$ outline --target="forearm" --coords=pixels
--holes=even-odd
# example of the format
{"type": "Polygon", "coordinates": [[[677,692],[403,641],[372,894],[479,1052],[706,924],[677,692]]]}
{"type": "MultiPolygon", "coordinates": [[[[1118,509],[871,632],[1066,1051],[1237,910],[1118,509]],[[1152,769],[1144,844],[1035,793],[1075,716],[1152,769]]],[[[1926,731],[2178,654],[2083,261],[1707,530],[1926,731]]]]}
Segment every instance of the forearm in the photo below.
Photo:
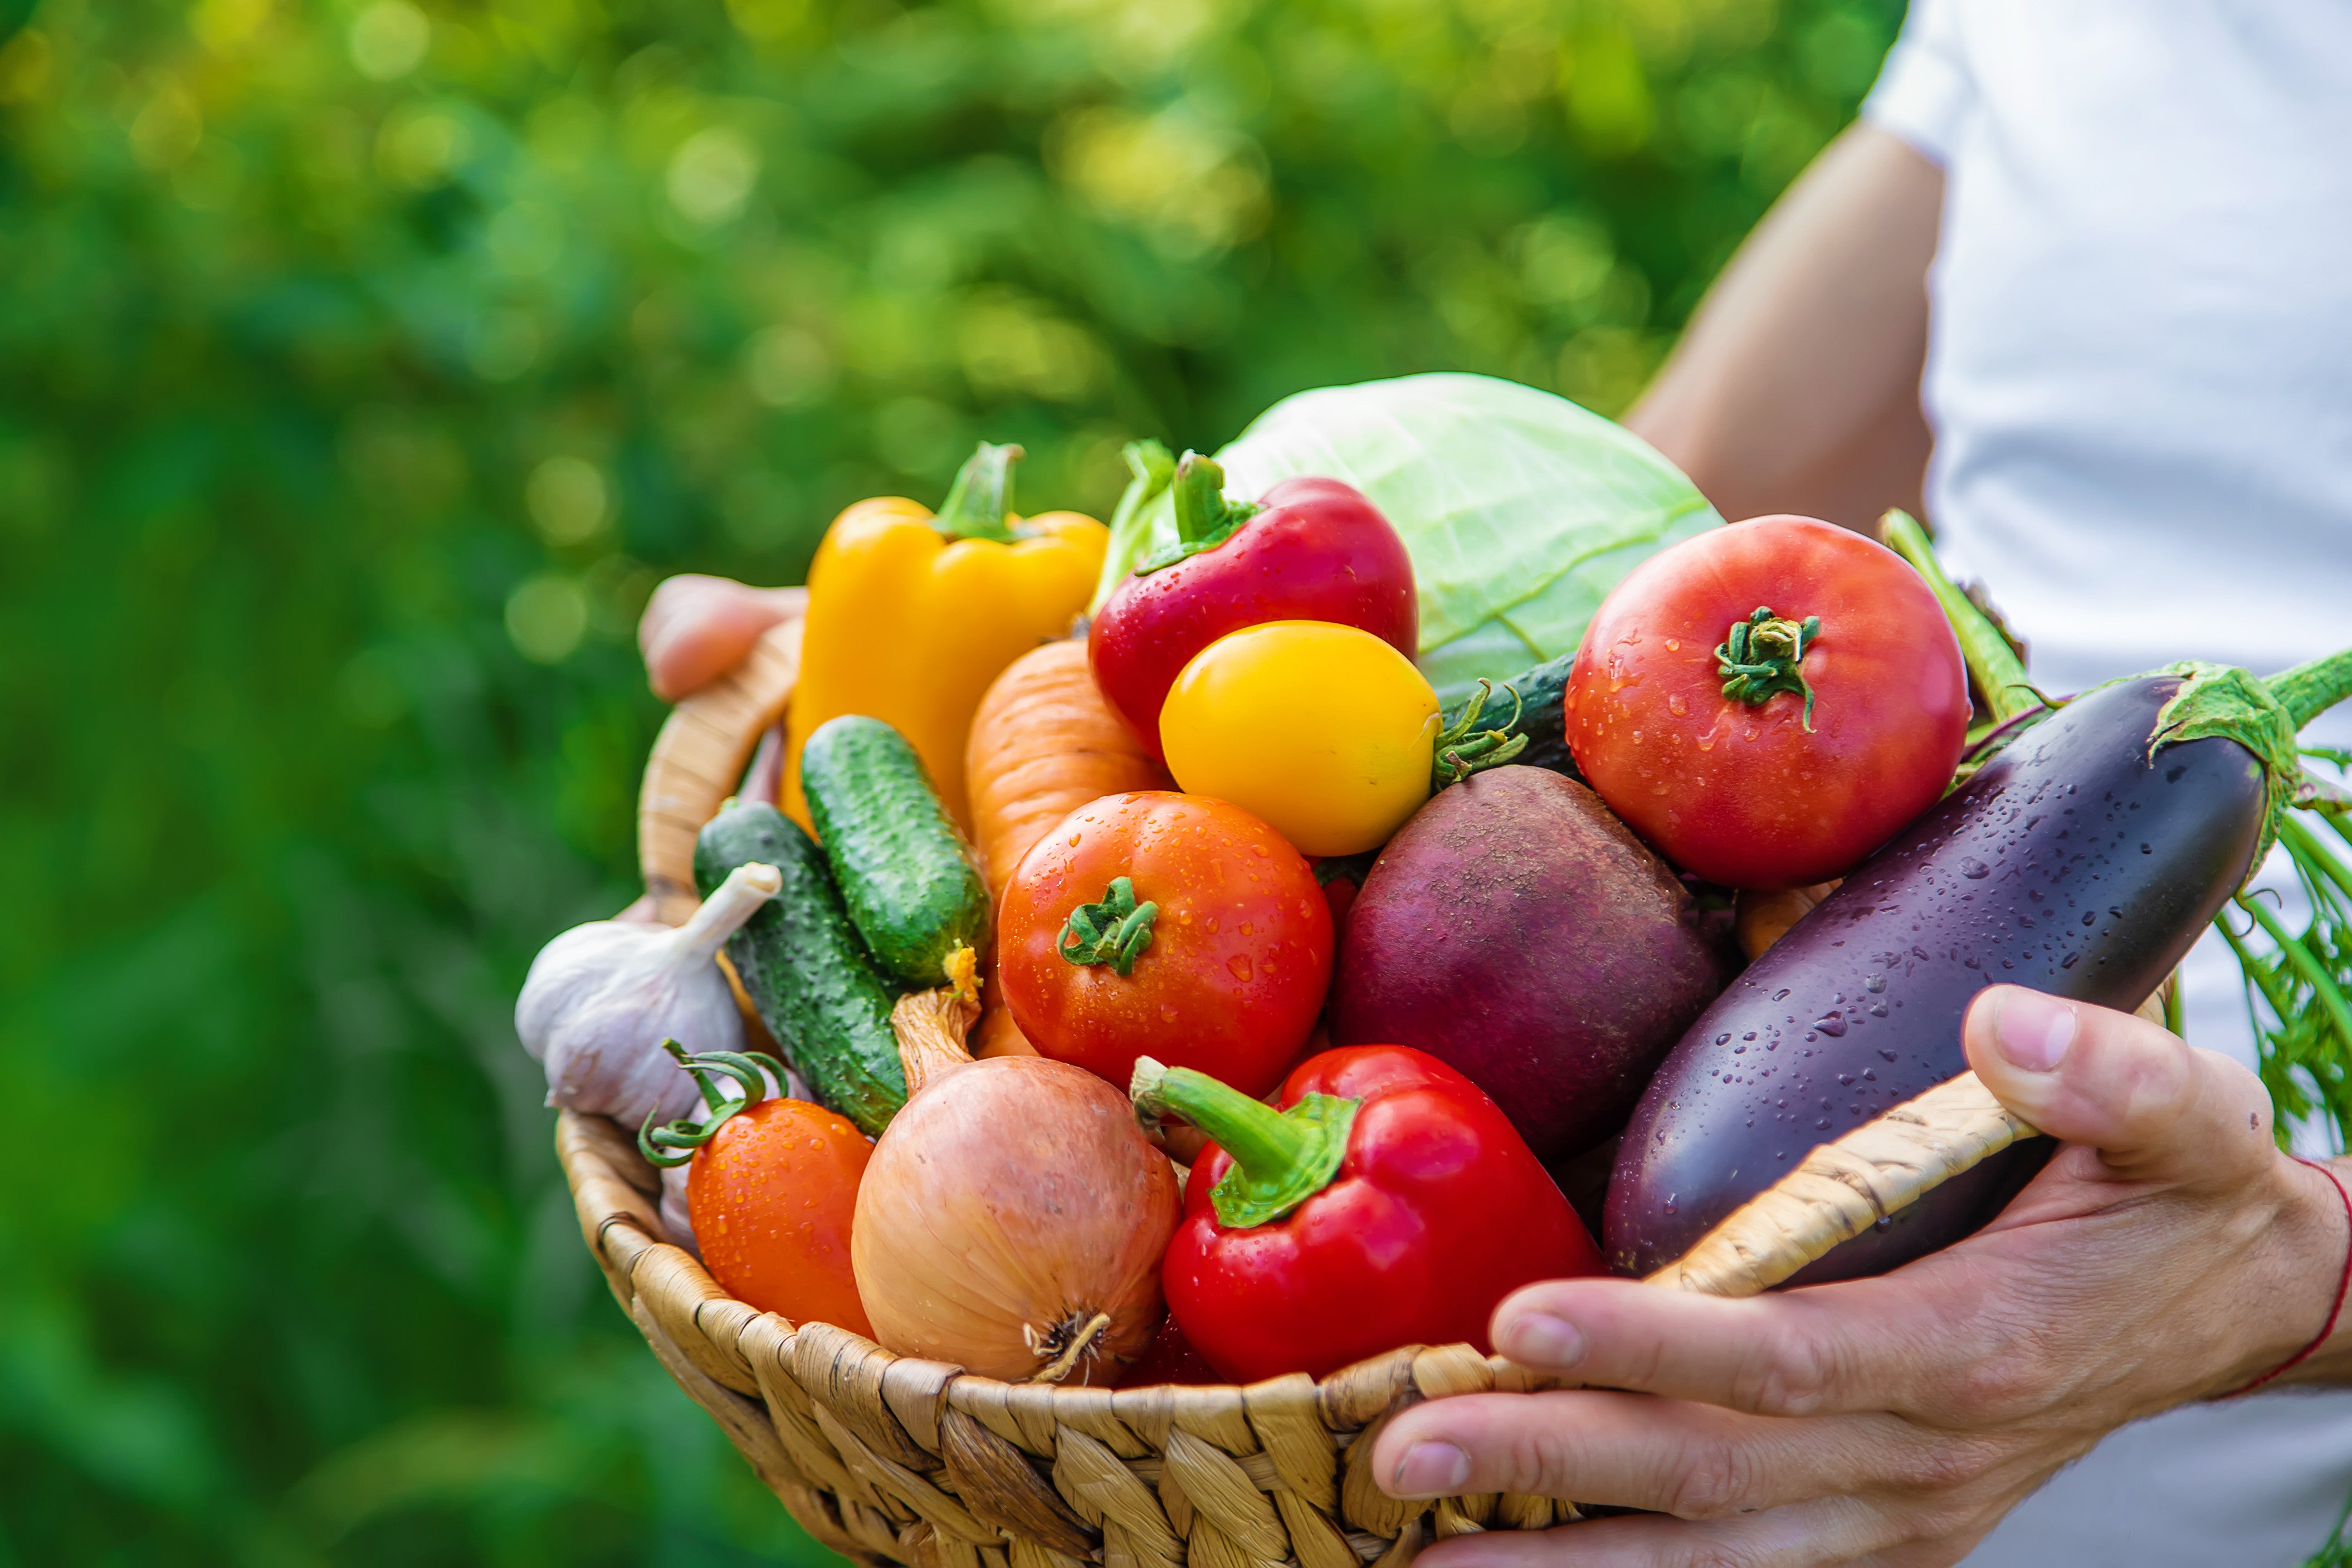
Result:
{"type": "Polygon", "coordinates": [[[1943,184],[1941,172],[1898,139],[1864,123],[1842,134],[1774,207],[1712,287],[1666,365],[1627,418],[1627,423],[1685,469],[1727,517],[1792,509],[1862,527],[1890,504],[1916,507],[1930,439],[1917,401],[1927,333],[1927,272],[1937,240],[1943,184]]]}

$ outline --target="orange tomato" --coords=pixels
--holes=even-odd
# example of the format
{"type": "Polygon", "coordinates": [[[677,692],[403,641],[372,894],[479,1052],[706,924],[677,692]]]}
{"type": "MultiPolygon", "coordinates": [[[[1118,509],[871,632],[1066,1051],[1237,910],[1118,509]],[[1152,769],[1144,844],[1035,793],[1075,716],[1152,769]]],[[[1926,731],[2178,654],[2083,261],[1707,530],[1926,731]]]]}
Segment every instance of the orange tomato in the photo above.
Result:
{"type": "Polygon", "coordinates": [[[851,1272],[850,1236],[858,1187],[874,1145],[848,1120],[808,1102],[771,1096],[734,1115],[695,1154],[688,1175],[688,1214],[697,1241],[713,1278],[733,1296],[760,1310],[777,1312],[795,1323],[823,1321],[871,1338],[874,1334],[851,1272]]]}

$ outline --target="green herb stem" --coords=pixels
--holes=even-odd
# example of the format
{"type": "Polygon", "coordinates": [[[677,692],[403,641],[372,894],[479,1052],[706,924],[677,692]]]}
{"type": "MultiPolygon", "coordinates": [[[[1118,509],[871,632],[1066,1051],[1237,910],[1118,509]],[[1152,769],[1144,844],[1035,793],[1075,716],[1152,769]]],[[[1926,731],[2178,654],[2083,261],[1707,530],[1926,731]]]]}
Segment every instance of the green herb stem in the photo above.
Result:
{"type": "Polygon", "coordinates": [[[2325,966],[2258,899],[2241,894],[2233,901],[2250,915],[2312,988],[2335,1027],[2343,1050],[2352,1053],[2352,1009],[2325,966]]]}
{"type": "Polygon", "coordinates": [[[2025,667],[1997,626],[1950,579],[1943,569],[1922,526],[1905,511],[1890,508],[1880,523],[1886,544],[1918,570],[1943,609],[1957,635],[1966,663],[1997,723],[2005,722],[2043,703],[2029,679],[2025,667]]]}

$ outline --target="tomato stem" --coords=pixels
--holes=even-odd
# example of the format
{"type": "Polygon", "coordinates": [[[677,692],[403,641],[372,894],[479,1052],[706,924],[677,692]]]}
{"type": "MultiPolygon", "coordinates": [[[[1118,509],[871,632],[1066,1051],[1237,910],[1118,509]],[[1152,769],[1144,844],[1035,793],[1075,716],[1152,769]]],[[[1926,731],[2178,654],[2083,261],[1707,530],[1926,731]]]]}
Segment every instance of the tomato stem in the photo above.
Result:
{"type": "Polygon", "coordinates": [[[1104,900],[1073,909],[1058,937],[1057,951],[1066,961],[1081,966],[1107,963],[1122,977],[1129,976],[1137,960],[1150,946],[1157,913],[1157,903],[1137,901],[1130,878],[1120,876],[1109,883],[1104,900]]]}
{"type": "Polygon", "coordinates": [[[933,518],[932,526],[953,539],[971,538],[1004,542],[1015,538],[1006,520],[1012,503],[1013,465],[1025,455],[1018,444],[995,444],[982,442],[960,470],[950,490],[933,518]]]}
{"type": "Polygon", "coordinates": [[[1345,1158],[1349,1138],[1360,1100],[1309,1092],[1287,1111],[1277,1111],[1206,1074],[1186,1068],[1170,1068],[1148,1056],[1138,1058],[1129,1090],[1139,1118],[1150,1125],[1171,1111],[1206,1133],[1234,1163],[1211,1190],[1212,1206],[1225,1228],[1246,1228],[1279,1220],[1331,1183],[1345,1158]]]}
{"type": "Polygon", "coordinates": [[[1457,718],[1442,729],[1433,745],[1432,792],[1466,779],[1474,772],[1509,762],[1528,747],[1528,737],[1512,733],[1525,709],[1517,687],[1505,684],[1514,701],[1514,715],[1500,727],[1478,730],[1475,727],[1493,690],[1493,683],[1481,677],[1477,690],[1469,695],[1457,718]]]}
{"type": "Polygon", "coordinates": [[[1724,643],[1714,650],[1724,682],[1721,695],[1750,706],[1760,706],[1782,691],[1803,696],[1803,729],[1811,733],[1814,695],[1800,667],[1807,646],[1819,637],[1822,627],[1819,616],[1809,616],[1801,623],[1776,615],[1769,607],[1759,606],[1747,619],[1732,622],[1724,643]]]}
{"type": "Polygon", "coordinates": [[[662,1046],[695,1080],[712,1114],[703,1124],[681,1118],[656,1127],[650,1112],[638,1134],[638,1148],[647,1162],[662,1168],[686,1165],[732,1115],[768,1097],[763,1070],[781,1086],[787,1079],[782,1063],[768,1053],[719,1051],[689,1055],[676,1039],[667,1039],[662,1046]],[[735,1098],[723,1097],[711,1080],[712,1072],[732,1079],[741,1089],[735,1098]]]}

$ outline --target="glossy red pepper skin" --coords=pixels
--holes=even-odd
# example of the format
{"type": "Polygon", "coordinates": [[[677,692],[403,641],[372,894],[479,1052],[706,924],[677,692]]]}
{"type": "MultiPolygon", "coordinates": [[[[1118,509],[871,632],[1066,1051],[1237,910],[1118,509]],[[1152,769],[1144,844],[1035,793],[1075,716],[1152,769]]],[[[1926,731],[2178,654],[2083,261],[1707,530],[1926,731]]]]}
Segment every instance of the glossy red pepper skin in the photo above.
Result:
{"type": "Polygon", "coordinates": [[[1138,1359],[1118,1375],[1118,1386],[1125,1389],[1161,1385],[1212,1385],[1225,1380],[1191,1346],[1172,1315],[1164,1319],[1160,1327],[1138,1359]]]}
{"type": "Polygon", "coordinates": [[[1213,1145],[1192,1168],[1183,1217],[1164,1260],[1162,1281],[1173,1315],[1192,1346],[1224,1377],[1238,1384],[1299,1371],[1318,1377],[1403,1344],[1467,1342],[1487,1351],[1490,1314],[1510,1291],[1538,1280],[1604,1272],[1598,1249],[1564,1197],[1499,1109],[1465,1078],[1433,1057],[1406,1047],[1377,1045],[1328,1050],[1303,1061],[1284,1083],[1277,1104],[1286,1110],[1310,1092],[1361,1101],[1335,1179],[1282,1219],[1244,1230],[1223,1228],[1211,1205],[1210,1190],[1232,1164],[1213,1145]]]}
{"type": "Polygon", "coordinates": [[[1417,655],[1418,610],[1411,559],[1396,530],[1360,491],[1334,478],[1305,477],[1284,481],[1265,493],[1261,507],[1223,543],[1149,574],[1128,577],[1113,592],[1089,628],[1089,653],[1095,677],[1105,696],[1156,758],[1162,758],[1158,719],[1168,691],[1195,653],[1232,632],[1277,620],[1311,620],[1355,626],[1381,637],[1410,659],[1417,655]]]}

